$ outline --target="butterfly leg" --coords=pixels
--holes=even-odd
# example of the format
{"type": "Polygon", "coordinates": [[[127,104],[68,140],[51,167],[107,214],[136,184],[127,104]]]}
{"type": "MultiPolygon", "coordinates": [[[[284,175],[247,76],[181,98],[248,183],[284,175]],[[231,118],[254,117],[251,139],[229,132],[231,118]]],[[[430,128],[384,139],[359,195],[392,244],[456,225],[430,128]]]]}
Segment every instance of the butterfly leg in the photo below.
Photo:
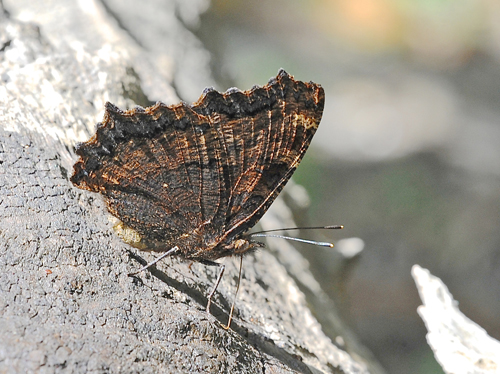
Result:
{"type": "Polygon", "coordinates": [[[145,270],[154,265],[160,261],[164,258],[175,253],[179,248],[176,246],[175,246],[160,256],[137,271],[129,274],[129,276],[133,276],[145,270]]]}
{"type": "Polygon", "coordinates": [[[221,281],[223,274],[225,270],[225,265],[212,261],[207,260],[203,260],[202,263],[209,266],[215,266],[220,267],[220,269],[214,286],[210,292],[207,298],[208,299],[207,303],[206,312],[210,314],[210,307],[212,298],[216,291],[221,281]]]}
{"type": "Polygon", "coordinates": [[[233,300],[230,311],[230,316],[229,314],[228,322],[226,326],[222,325],[223,328],[227,330],[228,328],[229,330],[232,319],[235,303],[238,292],[240,287],[242,271],[242,267],[243,255],[244,254],[240,255],[240,264],[239,271],[238,282],[237,286],[233,300]]]}
{"type": "MultiPolygon", "coordinates": [[[[225,269],[225,265],[210,261],[203,261],[204,264],[208,265],[217,266],[221,267],[215,284],[208,296],[208,300],[206,310],[207,313],[210,313],[211,300],[217,289],[220,283],[225,269]]],[[[240,257],[240,263],[238,281],[237,287],[235,293],[231,307],[227,325],[222,325],[223,329],[229,330],[232,319],[236,299],[239,289],[241,280],[242,268],[243,254],[240,257]]]]}

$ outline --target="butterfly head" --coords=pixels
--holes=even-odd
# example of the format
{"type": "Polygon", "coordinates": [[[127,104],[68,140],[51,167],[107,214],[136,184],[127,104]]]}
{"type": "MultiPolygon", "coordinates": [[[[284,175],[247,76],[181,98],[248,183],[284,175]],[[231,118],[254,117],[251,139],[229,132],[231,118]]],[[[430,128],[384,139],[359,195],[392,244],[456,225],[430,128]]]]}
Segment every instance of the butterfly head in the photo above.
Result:
{"type": "Polygon", "coordinates": [[[253,241],[246,238],[238,238],[229,243],[230,250],[235,254],[241,254],[245,253],[249,251],[255,250],[259,248],[264,246],[264,244],[260,242],[256,241],[253,241]]]}

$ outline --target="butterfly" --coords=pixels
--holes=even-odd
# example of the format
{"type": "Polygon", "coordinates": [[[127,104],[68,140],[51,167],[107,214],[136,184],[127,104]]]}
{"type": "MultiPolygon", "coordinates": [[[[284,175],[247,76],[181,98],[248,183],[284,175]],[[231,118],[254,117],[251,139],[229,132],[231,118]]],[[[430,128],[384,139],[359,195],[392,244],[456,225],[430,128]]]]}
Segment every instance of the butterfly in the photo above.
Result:
{"type": "MultiPolygon", "coordinates": [[[[96,132],[89,140],[76,146],[76,152],[80,159],[75,163],[71,181],[77,188],[103,194],[109,212],[120,220],[122,236],[128,243],[142,250],[163,252],[163,256],[174,255],[213,266],[220,257],[242,255],[263,245],[252,239],[248,232],[266,212],[292,175],[305,154],[321,120],[325,99],[324,90],[320,85],[296,80],[282,69],[265,86],[243,91],[233,88],[221,94],[212,88],[205,89],[198,101],[190,105],[183,102],[169,106],[159,102],[147,108],[138,107],[124,111],[107,102],[103,121],[97,125],[96,132]]],[[[223,271],[223,266],[215,287],[209,296],[207,310],[223,271]]]]}

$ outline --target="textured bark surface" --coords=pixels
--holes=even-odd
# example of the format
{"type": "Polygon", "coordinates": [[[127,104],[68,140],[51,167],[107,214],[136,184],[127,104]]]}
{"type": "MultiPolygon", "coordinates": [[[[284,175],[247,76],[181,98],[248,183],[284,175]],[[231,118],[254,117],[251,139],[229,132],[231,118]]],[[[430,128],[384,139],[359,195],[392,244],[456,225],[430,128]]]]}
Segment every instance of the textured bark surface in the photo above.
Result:
{"type": "MultiPolygon", "coordinates": [[[[174,86],[186,96],[210,83],[209,69],[202,57],[207,54],[183,24],[197,18],[184,7],[203,10],[203,2],[183,1],[176,2],[143,2],[139,13],[132,1],[127,8],[118,8],[114,1],[94,2],[47,1],[42,3],[5,1],[0,25],[0,215],[0,372],[4,373],[94,373],[220,372],[243,373],[367,373],[366,364],[355,361],[328,338],[306,304],[304,295],[286,269],[296,272],[298,280],[313,293],[322,294],[314,280],[305,271],[304,261],[293,249],[283,245],[278,257],[285,259],[285,267],[265,249],[249,255],[243,261],[243,277],[232,330],[225,330],[219,325],[226,322],[237,279],[237,262],[226,258],[227,271],[213,303],[212,315],[205,314],[206,296],[215,281],[217,269],[169,258],[154,270],[132,277],[127,276],[152,256],[131,249],[114,234],[111,228],[113,223],[99,195],[74,188],[68,180],[76,157],[73,150],[75,143],[87,139],[102,116],[105,100],[124,108],[148,104],[150,100],[177,101],[174,86]],[[166,48],[161,50],[122,29],[128,18],[137,18],[155,10],[160,14],[170,14],[171,27],[164,37],[166,48]],[[188,67],[198,72],[189,76],[188,67]]],[[[327,329],[351,342],[332,312],[327,329]]],[[[276,209],[265,220],[270,222],[288,209],[279,199],[276,209]]],[[[323,300],[319,308],[331,308],[331,303],[323,300]]]]}

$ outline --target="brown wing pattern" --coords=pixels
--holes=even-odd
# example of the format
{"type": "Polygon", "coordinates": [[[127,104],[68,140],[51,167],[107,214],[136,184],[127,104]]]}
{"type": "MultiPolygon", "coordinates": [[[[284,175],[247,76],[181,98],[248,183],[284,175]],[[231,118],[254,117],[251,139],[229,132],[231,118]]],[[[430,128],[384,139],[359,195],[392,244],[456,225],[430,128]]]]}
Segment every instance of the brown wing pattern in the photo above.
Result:
{"type": "Polygon", "coordinates": [[[184,240],[200,249],[209,249],[221,242],[229,242],[252,227],[263,215],[290,177],[303,156],[320,121],[324,104],[324,92],[319,85],[296,81],[284,71],[265,86],[242,92],[234,89],[222,94],[210,89],[206,90],[200,99],[190,107],[184,104],[169,106],[159,103],[151,107],[122,111],[107,102],[104,119],[91,139],[77,147],[77,154],[82,157],[75,165],[71,181],[79,188],[101,193],[105,196],[110,212],[152,242],[158,242],[164,251],[184,240]]]}
{"type": "Polygon", "coordinates": [[[213,93],[211,98],[207,93],[193,107],[194,111],[215,113],[210,122],[219,134],[222,154],[221,162],[227,167],[230,193],[227,202],[221,202],[219,208],[227,207],[227,212],[219,211],[220,217],[215,220],[225,239],[229,240],[251,228],[261,218],[287,182],[305,153],[321,119],[324,103],[324,91],[319,85],[297,81],[281,70],[277,77],[264,87],[258,87],[248,92],[231,91],[223,95],[232,107],[238,108],[241,115],[235,116],[231,113],[222,113],[206,107],[208,103],[218,102],[214,97],[221,94],[213,93]]]}
{"type": "Polygon", "coordinates": [[[143,236],[153,241],[161,242],[167,250],[179,238],[191,232],[213,217],[222,195],[227,194],[219,172],[217,145],[212,136],[213,130],[190,108],[183,104],[171,107],[160,104],[147,108],[144,112],[137,109],[124,112],[108,103],[104,120],[92,139],[78,147],[77,153],[83,158],[75,164],[72,182],[80,188],[102,193],[106,198],[108,209],[128,226],[139,232],[143,236]]]}

